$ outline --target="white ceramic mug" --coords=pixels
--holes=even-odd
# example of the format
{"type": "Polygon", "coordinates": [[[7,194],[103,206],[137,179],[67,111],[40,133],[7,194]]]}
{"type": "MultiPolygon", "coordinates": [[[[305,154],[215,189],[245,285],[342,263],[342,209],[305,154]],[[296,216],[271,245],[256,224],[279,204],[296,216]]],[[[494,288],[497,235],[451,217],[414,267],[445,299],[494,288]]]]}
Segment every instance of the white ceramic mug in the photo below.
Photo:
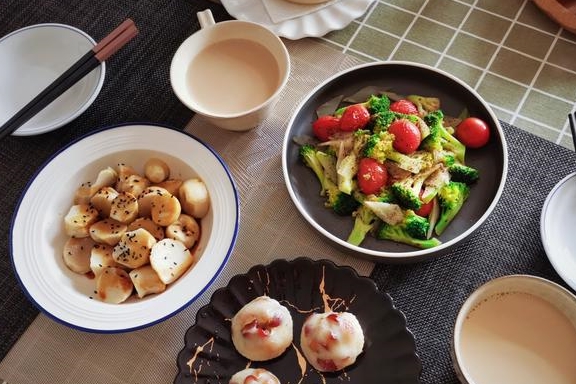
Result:
{"type": "Polygon", "coordinates": [[[228,130],[237,131],[245,131],[255,127],[264,121],[270,114],[288,80],[290,72],[290,60],[288,52],[280,38],[267,28],[253,22],[233,20],[216,23],[209,9],[197,13],[201,28],[185,40],[177,50],[172,60],[170,71],[171,85],[176,95],[183,104],[215,125],[228,130]]]}

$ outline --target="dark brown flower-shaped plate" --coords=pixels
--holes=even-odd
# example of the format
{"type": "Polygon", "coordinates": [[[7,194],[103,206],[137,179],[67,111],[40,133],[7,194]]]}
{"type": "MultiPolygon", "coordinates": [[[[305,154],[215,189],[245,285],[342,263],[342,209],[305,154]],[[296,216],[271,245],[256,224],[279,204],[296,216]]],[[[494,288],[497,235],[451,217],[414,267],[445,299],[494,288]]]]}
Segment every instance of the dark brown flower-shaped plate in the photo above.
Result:
{"type": "Polygon", "coordinates": [[[274,373],[283,384],[380,383],[420,383],[421,363],[417,354],[413,334],[407,329],[405,316],[395,307],[389,295],[379,291],[372,280],[358,275],[352,268],[339,266],[328,260],[315,261],[302,257],[291,261],[277,260],[268,265],[253,266],[247,273],[233,277],[227,286],[216,291],[212,297],[210,303],[199,310],[195,323],[185,334],[185,346],[177,356],[178,371],[174,384],[196,383],[211,384],[227,384],[234,373],[248,367],[262,367],[274,373]],[[325,305],[336,311],[348,311],[356,315],[366,336],[364,350],[354,365],[335,373],[320,373],[306,362],[301,352],[299,340],[300,330],[308,314],[325,311],[325,305]],[[232,317],[241,307],[260,295],[267,295],[277,300],[290,310],[294,324],[294,342],[279,358],[264,362],[251,362],[237,352],[231,340],[230,326],[232,317]]]}

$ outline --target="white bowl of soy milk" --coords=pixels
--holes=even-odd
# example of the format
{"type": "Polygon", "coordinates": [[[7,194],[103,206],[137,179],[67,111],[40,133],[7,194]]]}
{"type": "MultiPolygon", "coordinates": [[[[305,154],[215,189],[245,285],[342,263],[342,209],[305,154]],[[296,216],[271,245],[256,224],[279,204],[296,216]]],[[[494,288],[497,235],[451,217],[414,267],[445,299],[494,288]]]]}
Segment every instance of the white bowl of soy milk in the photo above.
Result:
{"type": "Polygon", "coordinates": [[[456,319],[451,353],[455,369],[460,381],[465,384],[576,384],[576,296],[558,284],[543,278],[527,275],[511,275],[494,279],[484,284],[471,294],[462,307],[456,319]]]}
{"type": "Polygon", "coordinates": [[[290,59],[288,51],[280,38],[267,28],[257,23],[239,20],[229,20],[216,23],[209,9],[196,14],[202,28],[190,36],[182,43],[175,53],[171,63],[170,80],[174,92],[181,102],[209,122],[221,128],[234,131],[247,131],[257,126],[271,115],[280,94],[286,85],[290,74],[290,59]]]}

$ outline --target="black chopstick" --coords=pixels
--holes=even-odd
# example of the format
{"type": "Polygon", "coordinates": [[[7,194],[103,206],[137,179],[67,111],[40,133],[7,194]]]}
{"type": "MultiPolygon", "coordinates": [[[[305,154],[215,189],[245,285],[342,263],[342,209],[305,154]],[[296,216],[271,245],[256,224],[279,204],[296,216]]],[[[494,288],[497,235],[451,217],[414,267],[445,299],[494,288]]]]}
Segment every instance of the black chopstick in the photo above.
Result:
{"type": "Polygon", "coordinates": [[[576,113],[575,111],[574,113],[570,113],[568,116],[571,132],[573,143],[575,149],[576,151],[576,124],[574,116],[576,113]]]}
{"type": "Polygon", "coordinates": [[[92,49],[85,54],[61,75],[5,123],[0,128],[0,139],[11,134],[57,98],[121,48],[139,32],[131,19],[127,19],[103,39],[92,49]]]}

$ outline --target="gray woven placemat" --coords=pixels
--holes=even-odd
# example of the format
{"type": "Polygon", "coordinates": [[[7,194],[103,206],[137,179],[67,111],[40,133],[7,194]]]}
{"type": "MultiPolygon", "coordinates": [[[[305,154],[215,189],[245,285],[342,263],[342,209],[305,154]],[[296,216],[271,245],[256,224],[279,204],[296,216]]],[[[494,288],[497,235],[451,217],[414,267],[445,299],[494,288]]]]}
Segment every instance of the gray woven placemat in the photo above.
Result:
{"type": "Polygon", "coordinates": [[[576,153],[502,123],[509,147],[509,173],[503,194],[493,213],[471,237],[455,250],[432,261],[411,265],[377,265],[371,275],[380,289],[387,292],[392,296],[397,307],[406,314],[408,326],[415,335],[418,353],[423,362],[422,383],[439,384],[458,384],[449,353],[453,328],[458,310],[468,296],[478,287],[490,279],[511,274],[528,274],[547,278],[569,288],[554,271],[545,254],[540,237],[540,215],[543,202],[554,185],[564,177],[576,170],[576,153]]]}
{"type": "MultiPolygon", "coordinates": [[[[28,181],[44,162],[60,148],[76,138],[99,127],[120,123],[142,121],[166,124],[183,129],[193,114],[180,103],[172,92],[169,82],[169,66],[173,54],[184,39],[199,28],[195,13],[210,7],[217,21],[231,18],[222,6],[206,0],[154,0],[136,1],[114,0],[45,0],[40,2],[23,0],[3,0],[0,6],[0,37],[25,26],[43,23],[63,23],[79,28],[98,41],[126,18],[131,17],[139,29],[139,35],[108,61],[105,82],[100,94],[90,108],[77,119],[57,131],[33,137],[9,137],[0,142],[0,246],[0,360],[4,357],[13,344],[36,316],[38,311],[27,299],[18,285],[12,269],[9,253],[9,233],[10,221],[18,199],[28,181]]],[[[1,88],[0,92],[11,92],[1,88]]]]}

